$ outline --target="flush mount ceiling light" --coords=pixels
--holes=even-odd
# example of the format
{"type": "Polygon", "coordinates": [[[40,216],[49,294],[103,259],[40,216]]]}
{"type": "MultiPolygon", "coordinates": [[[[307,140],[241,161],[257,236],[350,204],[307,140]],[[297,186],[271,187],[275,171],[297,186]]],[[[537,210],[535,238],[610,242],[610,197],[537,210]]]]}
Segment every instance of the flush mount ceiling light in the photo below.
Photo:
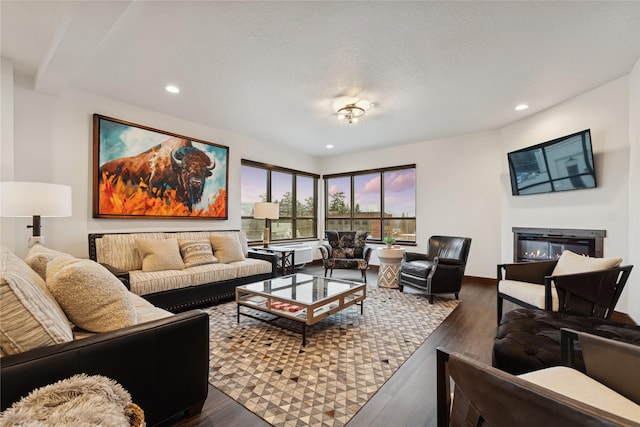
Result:
{"type": "Polygon", "coordinates": [[[530,107],[526,104],[520,104],[515,107],[516,112],[517,111],[522,111],[527,109],[530,107]]]}
{"type": "Polygon", "coordinates": [[[338,119],[340,120],[344,120],[351,124],[352,123],[357,123],[359,119],[365,114],[364,108],[358,106],[354,103],[348,104],[337,111],[338,119]]]}
{"type": "Polygon", "coordinates": [[[176,94],[180,92],[180,90],[178,87],[171,85],[169,85],[165,87],[165,90],[168,92],[176,94]]]}

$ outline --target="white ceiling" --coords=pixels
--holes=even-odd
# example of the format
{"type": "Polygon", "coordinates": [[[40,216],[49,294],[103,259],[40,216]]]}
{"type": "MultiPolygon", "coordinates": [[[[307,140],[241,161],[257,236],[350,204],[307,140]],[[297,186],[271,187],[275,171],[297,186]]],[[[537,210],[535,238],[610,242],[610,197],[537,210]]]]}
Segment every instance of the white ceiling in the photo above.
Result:
{"type": "Polygon", "coordinates": [[[499,128],[629,73],[640,56],[640,2],[592,1],[492,2],[392,2],[318,1],[314,2],[128,1],[0,1],[2,57],[13,61],[15,72],[33,77],[35,90],[57,95],[70,86],[216,128],[291,147],[318,157],[341,154],[373,148],[428,140],[499,128]],[[334,112],[352,98],[376,103],[357,125],[339,122],[334,112]],[[168,94],[163,87],[173,83],[182,89],[179,95],[168,94]],[[524,102],[532,108],[518,113],[513,107],[524,102]]]}

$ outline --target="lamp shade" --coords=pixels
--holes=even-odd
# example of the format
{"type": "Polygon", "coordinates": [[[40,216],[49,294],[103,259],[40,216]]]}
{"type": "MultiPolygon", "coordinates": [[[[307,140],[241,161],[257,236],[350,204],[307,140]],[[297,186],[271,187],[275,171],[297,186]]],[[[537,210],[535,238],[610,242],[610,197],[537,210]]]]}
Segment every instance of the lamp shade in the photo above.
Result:
{"type": "Polygon", "coordinates": [[[255,203],[254,210],[254,218],[259,219],[279,219],[279,203],[263,202],[259,202],[255,203]]]}
{"type": "Polygon", "coordinates": [[[72,208],[71,187],[66,185],[34,182],[0,182],[0,217],[31,217],[35,216],[48,217],[68,217],[72,215],[72,208]]]}

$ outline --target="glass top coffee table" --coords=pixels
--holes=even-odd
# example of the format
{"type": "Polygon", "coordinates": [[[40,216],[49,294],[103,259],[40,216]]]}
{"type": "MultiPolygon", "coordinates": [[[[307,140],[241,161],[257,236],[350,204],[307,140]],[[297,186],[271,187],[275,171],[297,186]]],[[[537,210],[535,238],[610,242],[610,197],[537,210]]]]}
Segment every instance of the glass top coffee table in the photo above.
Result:
{"type": "Polygon", "coordinates": [[[286,276],[236,287],[237,321],[240,322],[240,315],[271,323],[283,318],[295,321],[301,326],[301,330],[291,327],[284,323],[275,323],[280,327],[302,333],[302,345],[306,346],[306,327],[312,325],[329,316],[355,304],[360,305],[360,314],[363,314],[363,302],[366,297],[366,287],[365,283],[359,283],[298,273],[286,276]],[[246,311],[241,312],[241,306],[268,313],[274,316],[268,319],[263,316],[259,317],[246,311]]]}

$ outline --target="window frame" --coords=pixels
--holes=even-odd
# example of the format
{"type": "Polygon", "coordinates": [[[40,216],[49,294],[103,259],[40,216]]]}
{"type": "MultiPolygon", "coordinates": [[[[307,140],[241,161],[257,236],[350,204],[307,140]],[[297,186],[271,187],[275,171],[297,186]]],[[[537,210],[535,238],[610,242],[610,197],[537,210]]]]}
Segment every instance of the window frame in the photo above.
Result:
{"type": "MultiPolygon", "coordinates": [[[[384,227],[385,221],[402,220],[413,220],[415,226],[417,226],[417,214],[415,211],[413,217],[389,217],[385,216],[385,188],[384,177],[385,173],[395,171],[413,169],[417,175],[416,164],[405,165],[364,170],[323,175],[324,185],[324,230],[328,229],[328,222],[335,219],[350,221],[351,227],[350,229],[355,230],[354,221],[360,221],[364,219],[379,220],[381,225],[380,234],[380,238],[374,238],[370,237],[366,240],[372,243],[381,243],[384,236],[384,227]],[[356,215],[355,211],[356,207],[355,198],[356,198],[355,177],[365,175],[372,175],[379,174],[380,178],[380,213],[379,217],[366,218],[356,215]],[[350,198],[349,203],[350,214],[330,217],[329,214],[329,180],[337,178],[343,178],[350,177],[350,198]]],[[[406,245],[417,245],[416,240],[409,240],[397,239],[397,242],[406,245]]],[[[417,181],[414,190],[414,203],[417,211],[417,181]]]]}
{"type": "MultiPolygon", "coordinates": [[[[318,239],[318,181],[321,175],[312,173],[264,163],[246,159],[241,159],[241,168],[245,166],[265,170],[267,174],[266,193],[266,202],[272,202],[272,172],[291,174],[291,216],[280,216],[279,220],[273,220],[269,221],[269,241],[273,243],[300,241],[309,241],[318,239]],[[297,207],[298,197],[297,192],[298,178],[299,176],[313,179],[313,212],[312,216],[301,216],[297,215],[297,207]],[[272,224],[280,220],[290,221],[291,225],[292,237],[283,239],[273,238],[272,224]],[[305,221],[312,220],[312,224],[313,236],[297,237],[297,221],[305,221]]],[[[241,215],[241,222],[247,219],[254,220],[252,216],[241,215]]],[[[248,240],[249,244],[261,243],[262,239],[256,240],[248,240]]]]}

